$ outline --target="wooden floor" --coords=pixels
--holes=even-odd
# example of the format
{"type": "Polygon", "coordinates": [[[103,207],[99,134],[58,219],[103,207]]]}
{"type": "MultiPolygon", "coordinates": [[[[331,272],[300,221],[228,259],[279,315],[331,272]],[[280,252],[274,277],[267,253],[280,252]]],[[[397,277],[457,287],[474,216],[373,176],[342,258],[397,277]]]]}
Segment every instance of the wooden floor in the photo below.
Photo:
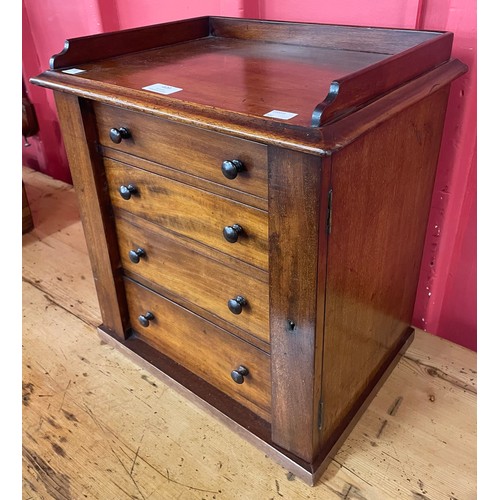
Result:
{"type": "Polygon", "coordinates": [[[25,168],[23,177],[36,229],[23,236],[23,499],[212,499],[216,500],[319,499],[383,500],[395,498],[418,500],[463,500],[476,498],[476,354],[418,330],[412,346],[376,397],[315,488],[307,486],[206,413],[100,340],[96,331],[100,315],[74,193],[71,187],[25,168]]]}

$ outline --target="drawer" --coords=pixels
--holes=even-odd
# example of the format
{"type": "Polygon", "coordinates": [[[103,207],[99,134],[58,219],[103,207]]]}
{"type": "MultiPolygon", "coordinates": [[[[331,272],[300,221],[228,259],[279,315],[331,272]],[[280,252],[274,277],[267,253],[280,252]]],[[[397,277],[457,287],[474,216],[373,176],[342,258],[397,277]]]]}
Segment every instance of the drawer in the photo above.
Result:
{"type": "Polygon", "coordinates": [[[181,297],[229,323],[229,327],[234,325],[269,343],[269,285],[252,276],[199,253],[174,237],[156,229],[142,220],[129,215],[125,217],[116,217],[116,226],[121,257],[124,269],[159,285],[170,293],[181,297]],[[246,301],[238,314],[231,312],[228,306],[228,301],[242,296],[246,301]]]}
{"type": "Polygon", "coordinates": [[[270,421],[270,359],[269,355],[219,328],[195,314],[154,292],[125,278],[125,287],[129,309],[131,326],[140,337],[164,354],[265,419],[270,421]],[[241,379],[243,383],[236,383],[232,377],[232,372],[238,370],[240,366],[248,369],[248,374],[241,379]],[[155,318],[147,320],[148,326],[141,325],[139,315],[143,321],[149,311],[155,318]]]}
{"type": "Polygon", "coordinates": [[[169,230],[197,241],[263,269],[268,270],[268,233],[267,212],[233,201],[141,169],[108,159],[104,159],[106,173],[111,200],[114,206],[156,223],[169,230]],[[227,241],[223,235],[224,227],[231,229],[234,225],[241,227],[242,231],[233,243],[227,241]],[[121,196],[120,188],[133,185],[136,192],[126,199],[121,196]]]}
{"type": "Polygon", "coordinates": [[[99,140],[102,145],[150,160],[164,164],[168,166],[217,183],[267,199],[268,188],[267,163],[267,147],[261,144],[216,133],[146,115],[96,103],[95,108],[99,140]],[[221,168],[223,161],[239,160],[243,164],[243,170],[239,172],[230,169],[229,174],[237,172],[235,179],[229,179],[224,176],[221,168]],[[110,130],[124,128],[130,133],[130,137],[123,139],[117,144],[110,139],[110,130]]]}

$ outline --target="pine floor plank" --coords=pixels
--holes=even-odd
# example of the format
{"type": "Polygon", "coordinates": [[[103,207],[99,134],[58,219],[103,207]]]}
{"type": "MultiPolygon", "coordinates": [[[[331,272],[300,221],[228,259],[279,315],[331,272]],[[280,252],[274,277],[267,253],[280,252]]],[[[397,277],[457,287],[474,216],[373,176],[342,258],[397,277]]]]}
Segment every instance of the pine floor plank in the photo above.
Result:
{"type": "Polygon", "coordinates": [[[383,500],[397,498],[416,500],[473,500],[476,496],[476,353],[418,330],[413,344],[390,376],[316,486],[308,487],[194,404],[184,398],[108,344],[103,343],[95,330],[101,319],[73,188],[24,168],[23,174],[36,228],[23,237],[23,499],[33,499],[232,499],[320,499],[383,500]]]}
{"type": "Polygon", "coordinates": [[[75,194],[71,186],[62,182],[51,179],[38,172],[24,168],[23,177],[33,216],[35,229],[23,236],[23,252],[22,271],[23,281],[31,283],[41,290],[56,303],[69,310],[85,321],[96,326],[102,322],[93,280],[86,244],[78,212],[78,206],[75,194]]]}

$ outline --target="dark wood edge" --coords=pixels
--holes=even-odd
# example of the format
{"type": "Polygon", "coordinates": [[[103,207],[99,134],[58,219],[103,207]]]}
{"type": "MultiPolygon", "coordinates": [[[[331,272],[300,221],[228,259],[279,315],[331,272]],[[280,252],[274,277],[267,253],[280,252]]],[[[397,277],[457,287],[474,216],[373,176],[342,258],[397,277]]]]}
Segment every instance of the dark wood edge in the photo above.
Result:
{"type": "MultiPolygon", "coordinates": [[[[315,375],[313,401],[313,408],[317,412],[320,405],[322,394],[322,384],[324,363],[324,353],[326,310],[327,284],[328,264],[328,254],[330,250],[329,239],[331,228],[331,222],[332,185],[332,173],[334,156],[327,159],[323,159],[318,232],[317,284],[316,291],[316,322],[314,371],[315,375]]],[[[313,433],[313,450],[319,450],[321,437],[319,427],[316,420],[313,433]]]]}
{"type": "Polygon", "coordinates": [[[65,93],[77,95],[89,99],[185,124],[195,126],[245,139],[320,156],[328,156],[350,143],[382,122],[436,91],[468,71],[467,66],[455,58],[398,88],[336,122],[317,128],[301,127],[277,123],[257,117],[251,117],[212,109],[206,110],[199,106],[192,106],[175,99],[158,98],[150,93],[136,91],[109,84],[105,85],[56,72],[48,71],[30,79],[31,83],[65,93]]]}
{"type": "Polygon", "coordinates": [[[182,101],[166,96],[157,97],[151,92],[126,88],[108,83],[97,82],[54,71],[47,71],[30,79],[30,83],[64,93],[74,94],[87,99],[122,108],[168,119],[172,121],[205,129],[265,144],[270,144],[320,156],[327,156],[331,154],[323,143],[321,129],[293,125],[262,117],[257,117],[235,112],[229,113],[225,110],[182,101]]]}
{"type": "Polygon", "coordinates": [[[107,343],[128,357],[139,366],[149,372],[196,406],[209,414],[293,474],[310,486],[314,486],[363,414],[414,338],[414,328],[409,328],[394,353],[382,367],[374,378],[374,382],[360,397],[357,404],[345,419],[340,432],[334,436],[323,454],[318,457],[312,465],[307,463],[272,444],[270,438],[271,431],[270,424],[208,384],[133,335],[124,341],[116,337],[101,325],[97,330],[100,337],[107,343]]]}
{"type": "Polygon", "coordinates": [[[150,373],[199,408],[205,411],[225,425],[231,430],[277,462],[279,464],[309,485],[313,486],[313,476],[310,465],[275,446],[271,444],[270,437],[271,433],[270,424],[192,373],[160,353],[133,334],[125,341],[115,336],[101,325],[97,330],[101,339],[128,357],[136,364],[150,373]]]}
{"type": "Polygon", "coordinates": [[[103,339],[117,347],[126,354],[133,353],[138,357],[132,356],[137,364],[143,369],[148,363],[162,374],[159,378],[168,377],[167,382],[171,380],[180,385],[186,392],[186,396],[191,400],[191,394],[200,398],[216,409],[235,421],[248,430],[265,440],[270,434],[270,423],[201,378],[191,372],[167,356],[163,354],[140,337],[134,330],[130,329],[128,338],[123,340],[100,324],[98,330],[103,339]],[[116,341],[119,345],[109,340],[116,341]]]}
{"type": "Polygon", "coordinates": [[[148,26],[86,36],[66,40],[62,51],[50,58],[50,70],[61,69],[102,59],[154,48],[161,46],[173,44],[207,36],[209,35],[209,18],[207,16],[158,24],[148,26]]]}
{"type": "Polygon", "coordinates": [[[324,123],[328,121],[329,110],[332,109],[337,98],[340,88],[340,83],[337,81],[332,81],[327,94],[323,101],[317,104],[312,113],[311,120],[311,126],[315,128],[323,126],[324,123]]]}
{"type": "MultiPolygon", "coordinates": [[[[321,38],[325,44],[337,30],[352,30],[367,29],[366,27],[296,22],[233,18],[216,16],[201,16],[199,17],[104,33],[90,35],[65,40],[62,51],[52,56],[50,60],[50,70],[62,69],[100,59],[113,57],[129,53],[136,52],[210,36],[225,36],[222,28],[231,26],[237,28],[249,24],[260,25],[265,29],[261,32],[269,34],[269,27],[278,25],[285,26],[289,29],[304,27],[306,29],[310,27],[319,26],[326,31],[321,38]]],[[[370,34],[378,33],[387,36],[396,36],[400,32],[410,33],[418,37],[438,35],[439,31],[393,29],[392,28],[370,28],[370,34]]],[[[245,37],[241,30],[236,29],[231,32],[230,37],[244,39],[245,37]]],[[[265,41],[273,41],[266,35],[256,39],[254,33],[254,39],[265,41]]],[[[292,36],[289,44],[298,44],[292,36]]],[[[314,46],[322,46],[319,42],[314,46]]]]}
{"type": "Polygon", "coordinates": [[[58,93],[54,96],[58,115],[64,125],[61,130],[77,197],[81,222],[85,236],[103,323],[122,337],[125,337],[129,321],[128,310],[122,278],[121,263],[110,198],[106,183],[102,158],[97,151],[97,129],[92,103],[73,95],[58,93]]]}
{"type": "Polygon", "coordinates": [[[313,464],[313,482],[315,483],[328,466],[364,413],[400,360],[414,339],[415,331],[412,327],[408,327],[402,336],[400,340],[386,360],[379,369],[370,383],[361,394],[349,412],[342,421],[337,430],[332,436],[325,447],[323,453],[316,458],[313,464]]]}
{"type": "MultiPolygon", "coordinates": [[[[389,54],[394,53],[386,51],[378,52],[374,46],[374,41],[381,36],[389,37],[399,48],[403,42],[407,46],[412,46],[445,32],[438,30],[417,30],[409,28],[380,27],[311,22],[227,17],[223,16],[209,16],[210,32],[212,36],[268,42],[276,42],[293,45],[334,48],[340,50],[366,51],[371,52],[389,54]],[[286,40],[281,36],[282,32],[276,32],[276,28],[286,31],[286,40]],[[401,41],[400,34],[405,33],[405,40],[401,41]],[[359,37],[359,31],[363,31],[363,37],[359,37]],[[315,32],[311,33],[312,28],[315,32]]],[[[385,44],[388,40],[382,40],[385,44]]]]}
{"type": "Polygon", "coordinates": [[[393,56],[384,59],[363,69],[350,74],[345,78],[332,82],[327,95],[324,100],[315,107],[312,114],[311,127],[320,127],[339,119],[354,111],[368,102],[430,71],[449,60],[453,41],[453,33],[445,32],[393,56]],[[428,46],[428,50],[418,51],[428,46]],[[386,75],[381,79],[380,74],[386,75]]]}
{"type": "Polygon", "coordinates": [[[383,96],[364,107],[329,126],[323,127],[325,134],[324,140],[331,146],[331,153],[340,150],[358,138],[392,117],[430,95],[438,91],[468,71],[468,67],[457,59],[451,59],[450,61],[383,96]]]}
{"type": "MultiPolygon", "coordinates": [[[[210,36],[224,36],[223,32],[218,34],[218,27],[231,26],[240,27],[249,23],[259,24],[265,27],[269,27],[276,24],[291,28],[320,26],[329,31],[323,35],[324,43],[337,30],[359,30],[367,27],[354,26],[332,25],[320,23],[307,23],[284,21],[276,21],[209,16],[202,16],[193,18],[104,33],[99,33],[65,40],[62,51],[52,56],[50,60],[50,70],[62,69],[100,59],[113,57],[129,53],[136,52],[210,36]]],[[[383,33],[387,36],[395,35],[400,32],[409,32],[421,37],[426,35],[431,36],[441,33],[437,31],[409,30],[385,28],[369,28],[372,33],[383,33]]],[[[238,36],[237,31],[231,33],[230,37],[244,39],[244,36],[238,36]]],[[[268,36],[258,38],[264,41],[273,41],[268,36]]],[[[269,32],[264,28],[264,33],[269,32]]]]}
{"type": "Polygon", "coordinates": [[[325,178],[330,170],[330,161],[277,148],[268,148],[269,221],[268,235],[269,247],[269,296],[271,355],[272,425],[272,441],[310,463],[316,454],[314,437],[318,414],[315,399],[320,395],[317,365],[318,334],[322,329],[322,318],[316,318],[318,303],[318,284],[321,280],[318,273],[320,231],[327,227],[320,228],[322,203],[326,194],[325,178]],[[295,324],[292,330],[287,327],[290,320],[295,324]],[[293,222],[286,214],[292,214],[293,222]]]}

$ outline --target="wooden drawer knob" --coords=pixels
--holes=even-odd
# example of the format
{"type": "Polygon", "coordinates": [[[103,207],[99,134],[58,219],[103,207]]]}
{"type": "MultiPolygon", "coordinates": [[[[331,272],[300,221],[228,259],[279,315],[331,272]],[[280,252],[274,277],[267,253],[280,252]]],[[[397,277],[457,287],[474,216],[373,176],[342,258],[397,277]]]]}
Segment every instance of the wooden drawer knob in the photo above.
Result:
{"type": "Polygon", "coordinates": [[[238,315],[242,313],[243,308],[247,303],[247,302],[245,298],[241,296],[236,296],[238,297],[233,298],[228,301],[228,307],[230,311],[234,314],[238,315]]]}
{"type": "Polygon", "coordinates": [[[127,139],[131,137],[131,134],[129,130],[123,127],[119,127],[121,128],[111,128],[109,132],[109,136],[112,142],[116,144],[119,144],[122,140],[123,139],[127,139]]]}
{"type": "Polygon", "coordinates": [[[244,166],[242,162],[238,160],[226,160],[222,162],[221,170],[224,176],[228,179],[232,180],[236,178],[239,173],[245,170],[244,166]]]}
{"type": "Polygon", "coordinates": [[[224,227],[223,231],[223,235],[227,242],[233,243],[237,242],[239,237],[242,233],[243,232],[243,228],[239,225],[237,224],[233,224],[235,225],[224,227]]]}
{"type": "Polygon", "coordinates": [[[244,377],[249,375],[249,371],[245,366],[241,365],[235,370],[231,371],[231,376],[234,382],[238,384],[243,384],[245,379],[244,378],[244,377]]]}
{"type": "Polygon", "coordinates": [[[131,262],[136,264],[140,262],[141,257],[144,257],[146,254],[145,250],[141,248],[137,248],[136,250],[130,250],[129,253],[129,258],[131,262]]]}
{"type": "Polygon", "coordinates": [[[138,191],[137,189],[134,185],[130,184],[128,186],[124,186],[124,185],[120,186],[119,191],[119,192],[121,196],[124,200],[129,200],[134,193],[135,195],[138,191]]]}
{"type": "Polygon", "coordinates": [[[139,323],[144,327],[148,327],[150,325],[150,321],[155,319],[154,314],[148,311],[144,315],[140,315],[138,318],[139,323]]]}

